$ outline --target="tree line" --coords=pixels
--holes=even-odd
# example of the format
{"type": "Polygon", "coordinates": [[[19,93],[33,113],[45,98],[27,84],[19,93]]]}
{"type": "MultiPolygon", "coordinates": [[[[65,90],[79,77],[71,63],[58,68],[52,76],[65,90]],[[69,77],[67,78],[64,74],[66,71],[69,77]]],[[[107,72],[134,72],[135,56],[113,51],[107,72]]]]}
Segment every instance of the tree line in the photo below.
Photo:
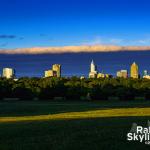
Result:
{"type": "Polygon", "coordinates": [[[111,99],[116,98],[120,100],[133,100],[138,97],[145,98],[143,99],[150,100],[150,80],[146,79],[134,79],[130,78],[126,79],[122,78],[110,78],[88,79],[81,79],[77,77],[65,78],[57,78],[53,77],[49,78],[31,78],[25,77],[23,78],[19,78],[16,82],[12,79],[10,79],[0,78],[0,100],[3,100],[7,98],[17,98],[20,100],[31,100],[35,99],[44,100],[54,100],[58,98],[63,99],[70,100],[107,100],[111,99]]]}

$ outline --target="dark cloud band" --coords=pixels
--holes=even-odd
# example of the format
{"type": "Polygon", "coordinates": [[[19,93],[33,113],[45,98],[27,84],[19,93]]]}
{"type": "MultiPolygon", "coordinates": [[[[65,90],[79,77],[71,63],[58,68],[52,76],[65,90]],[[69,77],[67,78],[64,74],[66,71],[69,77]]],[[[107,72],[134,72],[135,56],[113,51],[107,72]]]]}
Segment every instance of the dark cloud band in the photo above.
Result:
{"type": "Polygon", "coordinates": [[[150,50],[150,46],[123,46],[107,45],[96,45],[88,46],[84,45],[86,46],[72,46],[56,47],[40,47],[26,48],[10,49],[0,50],[0,54],[36,54],[53,53],[72,53],[89,52],[108,52],[125,51],[148,51],[150,50]]]}

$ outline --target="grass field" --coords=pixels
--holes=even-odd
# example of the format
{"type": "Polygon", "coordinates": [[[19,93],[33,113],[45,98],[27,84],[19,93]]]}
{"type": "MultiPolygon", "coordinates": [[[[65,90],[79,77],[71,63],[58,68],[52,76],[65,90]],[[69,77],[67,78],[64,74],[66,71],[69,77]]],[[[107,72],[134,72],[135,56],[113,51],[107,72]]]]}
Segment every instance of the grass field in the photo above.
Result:
{"type": "Polygon", "coordinates": [[[146,126],[149,119],[150,121],[150,101],[141,101],[119,102],[114,102],[110,101],[106,102],[103,101],[99,102],[37,102],[39,101],[31,102],[25,102],[0,102],[0,150],[128,150],[132,149],[141,150],[145,150],[150,149],[150,145],[145,145],[144,143],[136,142],[130,142],[126,140],[126,135],[129,131],[131,127],[132,123],[136,123],[140,125],[146,126]]]}

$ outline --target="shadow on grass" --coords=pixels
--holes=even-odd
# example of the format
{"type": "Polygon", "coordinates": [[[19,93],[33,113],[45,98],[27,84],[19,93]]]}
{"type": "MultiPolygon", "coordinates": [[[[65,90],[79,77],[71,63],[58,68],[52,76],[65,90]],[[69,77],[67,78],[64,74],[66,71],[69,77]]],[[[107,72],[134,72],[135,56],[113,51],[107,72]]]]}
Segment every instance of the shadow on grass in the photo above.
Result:
{"type": "Polygon", "coordinates": [[[80,102],[76,101],[72,102],[65,101],[61,102],[57,102],[39,101],[19,101],[15,102],[0,102],[0,117],[26,116],[30,116],[45,115],[62,113],[73,112],[81,112],[93,110],[100,110],[116,108],[133,108],[150,107],[150,101],[104,101],[84,102],[80,102]]]}
{"type": "Polygon", "coordinates": [[[109,118],[84,119],[68,120],[62,120],[40,121],[21,122],[15,123],[6,123],[0,124],[0,150],[34,150],[91,150],[134,150],[132,149],[141,150],[145,150],[149,149],[149,146],[139,142],[130,142],[126,140],[126,135],[130,130],[132,123],[136,123],[139,125],[147,126],[147,122],[150,117],[121,117],[113,118],[109,117],[109,118]]]}

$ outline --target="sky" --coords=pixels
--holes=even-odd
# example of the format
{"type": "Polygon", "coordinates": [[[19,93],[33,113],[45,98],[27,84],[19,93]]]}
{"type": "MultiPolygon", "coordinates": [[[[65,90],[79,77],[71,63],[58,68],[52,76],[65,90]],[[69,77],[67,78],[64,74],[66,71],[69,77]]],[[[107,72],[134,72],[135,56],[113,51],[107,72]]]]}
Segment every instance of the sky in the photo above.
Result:
{"type": "Polygon", "coordinates": [[[91,45],[95,45],[99,44],[104,45],[135,46],[150,46],[150,10],[149,8],[150,4],[150,0],[0,0],[0,49],[6,50],[10,49],[36,47],[61,46],[68,46],[91,45]]]}

